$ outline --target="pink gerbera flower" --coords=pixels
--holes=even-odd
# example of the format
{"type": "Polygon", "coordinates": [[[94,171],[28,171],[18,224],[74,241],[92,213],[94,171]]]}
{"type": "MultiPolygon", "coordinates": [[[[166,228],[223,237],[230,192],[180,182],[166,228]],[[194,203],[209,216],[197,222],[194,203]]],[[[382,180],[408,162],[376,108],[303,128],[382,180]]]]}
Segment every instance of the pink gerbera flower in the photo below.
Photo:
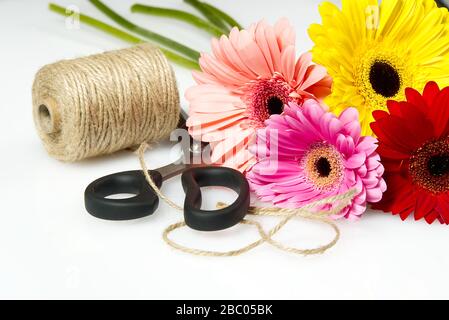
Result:
{"type": "Polygon", "coordinates": [[[353,108],[348,108],[337,118],[333,113],[325,112],[320,104],[314,100],[307,100],[300,108],[297,104],[291,103],[285,107],[283,116],[272,116],[266,123],[266,128],[258,131],[257,144],[251,147],[251,151],[257,155],[258,161],[247,175],[252,188],[262,201],[270,201],[281,207],[300,207],[309,203],[354,189],[358,191],[350,206],[340,212],[335,218],[344,217],[350,219],[357,219],[365,212],[367,203],[380,201],[383,193],[387,188],[382,176],[384,169],[376,152],[377,142],[376,138],[360,136],[361,132],[358,111],[353,108]]]}
{"type": "Polygon", "coordinates": [[[282,114],[285,103],[300,102],[308,98],[322,99],[329,94],[332,82],[324,67],[311,63],[311,53],[304,54],[297,60],[295,55],[295,31],[286,19],[282,19],[273,27],[262,21],[251,26],[249,30],[232,29],[229,37],[223,36],[219,39],[212,39],[212,54],[201,54],[200,63],[202,71],[193,74],[197,84],[186,92],[186,98],[190,103],[189,118],[187,122],[190,134],[195,138],[210,143],[212,151],[211,161],[244,171],[253,163],[254,157],[248,150],[248,145],[254,141],[256,129],[263,127],[265,122],[272,114],[282,114]]]}

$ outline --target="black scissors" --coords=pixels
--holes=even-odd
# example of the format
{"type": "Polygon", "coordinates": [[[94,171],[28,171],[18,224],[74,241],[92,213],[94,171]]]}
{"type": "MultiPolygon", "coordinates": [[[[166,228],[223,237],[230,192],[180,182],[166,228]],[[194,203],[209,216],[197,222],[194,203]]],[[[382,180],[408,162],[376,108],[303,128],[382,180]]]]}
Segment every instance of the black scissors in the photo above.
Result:
{"type": "MultiPolygon", "coordinates": [[[[222,230],[233,226],[241,221],[249,210],[250,194],[248,182],[242,173],[233,169],[216,166],[208,166],[202,163],[194,165],[195,159],[200,159],[204,144],[190,138],[190,147],[182,153],[181,160],[155,170],[149,170],[150,175],[156,185],[160,188],[163,182],[180,174],[183,188],[186,195],[184,205],[184,218],[187,225],[193,229],[203,231],[213,231],[222,230]],[[228,207],[216,211],[201,210],[202,199],[201,188],[207,186],[220,186],[229,188],[238,193],[237,199],[228,207]]],[[[148,184],[142,171],[136,170],[112,174],[93,181],[85,190],[85,207],[90,214],[98,218],[109,220],[130,220],[144,217],[153,214],[158,207],[159,199],[148,184]],[[135,194],[136,196],[124,199],[112,199],[108,196],[123,193],[135,194]]],[[[186,116],[183,112],[180,127],[185,128],[186,116]]]]}

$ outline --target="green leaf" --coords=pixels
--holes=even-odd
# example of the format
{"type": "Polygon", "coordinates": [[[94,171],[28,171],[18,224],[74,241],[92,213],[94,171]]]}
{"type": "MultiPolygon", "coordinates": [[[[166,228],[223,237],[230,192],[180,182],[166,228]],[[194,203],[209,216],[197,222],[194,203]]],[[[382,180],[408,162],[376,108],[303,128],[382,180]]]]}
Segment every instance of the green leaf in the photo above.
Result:
{"type": "Polygon", "coordinates": [[[213,12],[216,16],[220,18],[224,21],[232,28],[232,27],[236,27],[240,30],[244,29],[243,28],[237,21],[228,14],[225,12],[210,4],[206,2],[203,2],[203,6],[207,7],[209,10],[213,12]]]}
{"type": "Polygon", "coordinates": [[[197,62],[200,56],[199,52],[188,47],[182,44],[156,33],[149,30],[136,25],[130,21],[121,16],[99,0],[89,0],[94,6],[110,18],[115,22],[126,29],[130,31],[140,35],[145,38],[158,43],[177,52],[178,52],[197,62]]]}
{"type": "Polygon", "coordinates": [[[204,3],[197,0],[184,0],[184,2],[190,5],[196,9],[200,12],[212,23],[220,29],[225,31],[225,33],[229,33],[230,29],[222,20],[221,18],[214,13],[211,9],[204,5],[204,3]]]}
{"type": "MultiPolygon", "coordinates": [[[[103,22],[89,16],[79,13],[79,20],[80,22],[95,28],[124,41],[133,44],[144,43],[145,41],[128,33],[103,22]]],[[[159,48],[170,61],[186,68],[191,69],[195,69],[200,70],[199,66],[197,62],[184,57],[177,54],[167,49],[159,48]]],[[[67,8],[62,7],[56,4],[49,3],[49,9],[54,12],[62,15],[68,17],[74,14],[74,12],[67,8]]]]}
{"type": "Polygon", "coordinates": [[[219,37],[226,32],[205,20],[197,16],[190,13],[184,11],[166,8],[157,7],[140,4],[134,4],[131,8],[132,13],[141,13],[170,18],[180,20],[190,24],[194,26],[204,30],[214,36],[219,37]]]}

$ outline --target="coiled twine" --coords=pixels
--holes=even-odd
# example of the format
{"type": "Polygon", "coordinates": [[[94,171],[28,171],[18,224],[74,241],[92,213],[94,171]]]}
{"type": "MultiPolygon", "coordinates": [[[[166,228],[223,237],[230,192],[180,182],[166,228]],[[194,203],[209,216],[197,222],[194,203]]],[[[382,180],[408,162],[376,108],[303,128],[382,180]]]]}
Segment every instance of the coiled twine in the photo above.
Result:
{"type": "Polygon", "coordinates": [[[33,116],[38,133],[46,149],[51,156],[63,161],[76,161],[87,158],[112,153],[120,150],[137,146],[144,142],[152,143],[167,137],[179,122],[179,97],[174,72],[162,52],[151,44],[142,44],[134,47],[71,60],[65,60],[45,66],[38,71],[33,86],[33,116]]]}

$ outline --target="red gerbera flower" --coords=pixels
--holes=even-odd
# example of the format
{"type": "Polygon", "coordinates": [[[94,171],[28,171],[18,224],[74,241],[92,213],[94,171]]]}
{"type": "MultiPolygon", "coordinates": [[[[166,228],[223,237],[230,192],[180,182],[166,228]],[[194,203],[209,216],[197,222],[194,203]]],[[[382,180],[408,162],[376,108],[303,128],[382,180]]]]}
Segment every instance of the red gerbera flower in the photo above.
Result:
{"type": "Polygon", "coordinates": [[[381,202],[372,207],[378,209],[398,215],[404,220],[413,212],[416,220],[424,219],[430,224],[437,220],[445,224],[449,224],[449,87],[440,90],[436,82],[430,82],[426,86],[422,95],[414,89],[406,89],[406,102],[389,101],[387,105],[389,112],[381,111],[372,112],[375,120],[371,126],[379,141],[379,146],[377,151],[381,157],[385,170],[384,178],[387,183],[387,190],[381,202]]]}

